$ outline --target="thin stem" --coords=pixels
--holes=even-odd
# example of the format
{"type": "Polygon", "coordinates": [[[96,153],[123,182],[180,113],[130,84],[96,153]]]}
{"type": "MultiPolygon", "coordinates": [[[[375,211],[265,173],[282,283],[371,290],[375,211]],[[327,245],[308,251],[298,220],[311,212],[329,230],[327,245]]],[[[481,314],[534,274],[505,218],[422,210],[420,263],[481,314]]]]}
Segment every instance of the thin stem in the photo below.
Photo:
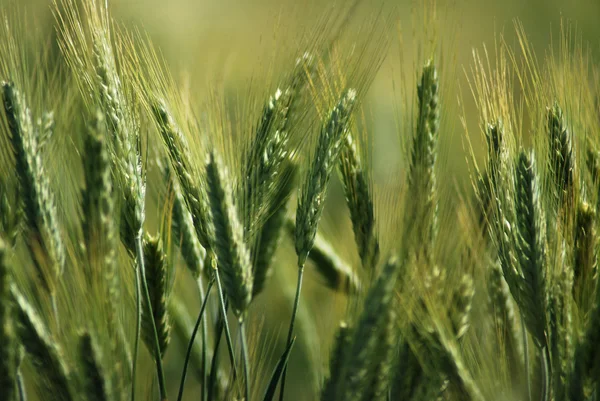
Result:
{"type": "MultiPolygon", "coordinates": [[[[303,273],[304,266],[300,265],[298,271],[298,275],[296,292],[293,307],[291,319],[289,328],[287,341],[286,345],[289,346],[292,341],[293,337],[295,322],[296,317],[300,299],[302,285],[303,273]]],[[[285,383],[286,379],[287,365],[283,373],[281,381],[280,394],[280,401],[283,401],[284,397],[285,383]]]]}
{"type": "MultiPolygon", "coordinates": [[[[207,352],[208,328],[207,324],[208,318],[202,320],[202,340],[201,353],[202,375],[201,381],[202,389],[202,400],[206,401],[208,393],[207,388],[209,382],[208,379],[208,363],[207,352]]],[[[206,295],[203,286],[202,279],[200,275],[197,281],[198,286],[201,300],[208,299],[214,280],[210,280],[209,284],[207,288],[206,295]]]]}
{"type": "Polygon", "coordinates": [[[26,391],[22,374],[20,369],[18,369],[17,374],[17,386],[19,397],[19,401],[27,401],[27,398],[26,391]]]}
{"type": "MultiPolygon", "coordinates": [[[[144,261],[143,258],[143,247],[141,234],[136,237],[136,252],[138,255],[138,269],[140,276],[141,282],[144,292],[144,296],[149,308],[149,314],[154,336],[155,360],[157,371],[159,388],[161,399],[161,401],[166,401],[168,398],[166,388],[166,384],[160,351],[159,340],[153,313],[151,300],[147,284],[144,261]]],[[[140,317],[141,319],[141,312],[140,317]]]]}
{"type": "Polygon", "coordinates": [[[549,348],[546,343],[543,347],[541,354],[542,363],[543,365],[542,396],[541,401],[550,401],[550,383],[551,373],[550,360],[551,362],[549,348]]]}
{"type": "Polygon", "coordinates": [[[190,340],[189,340],[183,367],[178,396],[177,400],[180,401],[182,400],[187,372],[188,366],[194,343],[198,330],[203,319],[201,318],[203,317],[212,286],[214,282],[212,279],[207,286],[207,293],[203,298],[203,302],[196,322],[192,332],[190,340]]]}
{"type": "Polygon", "coordinates": [[[217,324],[216,333],[216,338],[213,353],[213,357],[211,363],[210,377],[209,378],[208,401],[212,401],[213,399],[214,385],[217,381],[217,370],[219,350],[222,335],[223,327],[222,318],[220,318],[217,324]]]}
{"type": "Polygon", "coordinates": [[[135,401],[136,376],[138,355],[139,351],[139,344],[141,329],[141,297],[140,274],[139,272],[140,260],[143,265],[143,253],[138,252],[137,257],[137,266],[135,269],[135,278],[136,300],[136,327],[134,343],[134,352],[133,359],[132,376],[131,397],[131,401],[135,401]]]}
{"type": "Polygon", "coordinates": [[[219,296],[220,303],[221,307],[221,311],[223,315],[223,319],[226,337],[230,358],[231,365],[233,370],[233,377],[235,381],[237,375],[233,344],[232,341],[227,318],[227,312],[225,308],[225,303],[223,295],[223,291],[220,279],[219,272],[218,268],[215,268],[215,275],[219,296]]]}
{"type": "Polygon", "coordinates": [[[249,395],[250,396],[249,366],[247,344],[245,330],[244,321],[242,318],[240,321],[240,327],[241,347],[243,362],[244,375],[245,387],[245,401],[250,401],[249,395]]]}
{"type": "Polygon", "coordinates": [[[524,321],[523,315],[521,312],[520,316],[521,320],[521,326],[523,338],[524,362],[525,369],[526,373],[526,379],[527,393],[528,401],[532,401],[532,393],[530,375],[529,360],[528,347],[528,343],[527,330],[524,321]]]}

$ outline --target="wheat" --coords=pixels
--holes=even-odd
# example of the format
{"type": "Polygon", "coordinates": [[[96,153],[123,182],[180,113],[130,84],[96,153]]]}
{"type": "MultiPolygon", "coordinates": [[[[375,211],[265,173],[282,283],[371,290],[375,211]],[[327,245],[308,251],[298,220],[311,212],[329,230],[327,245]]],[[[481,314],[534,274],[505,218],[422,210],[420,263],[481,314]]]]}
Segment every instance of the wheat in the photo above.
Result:
{"type": "Polygon", "coordinates": [[[243,227],[239,221],[233,201],[228,173],[218,155],[212,150],[206,169],[208,190],[216,240],[214,248],[217,256],[217,262],[223,275],[223,286],[235,313],[239,316],[246,311],[251,300],[252,290],[252,278],[249,254],[244,242],[243,227]]]}
{"type": "Polygon", "coordinates": [[[355,139],[350,132],[346,137],[345,145],[341,153],[339,167],[343,182],[346,200],[350,213],[354,233],[363,267],[372,269],[376,266],[379,255],[379,243],[376,232],[372,191],[370,188],[368,175],[363,162],[360,158],[355,139]]]}
{"type": "Polygon", "coordinates": [[[41,319],[24,297],[17,292],[13,291],[17,320],[17,332],[21,342],[30,356],[40,381],[39,383],[46,399],[60,401],[72,401],[76,399],[70,378],[70,370],[66,363],[61,349],[45,327],[41,319]]]}
{"type": "Polygon", "coordinates": [[[102,365],[101,356],[97,345],[93,337],[88,333],[83,333],[79,339],[79,364],[82,368],[84,386],[84,392],[85,396],[88,401],[108,401],[114,398],[111,393],[111,384],[102,365]]]}
{"type": "Polygon", "coordinates": [[[53,196],[49,186],[49,180],[44,168],[39,146],[39,133],[35,130],[32,118],[32,112],[28,107],[23,96],[12,82],[2,82],[3,103],[11,136],[11,141],[16,161],[16,170],[19,178],[20,196],[28,230],[25,239],[32,255],[40,255],[40,251],[47,260],[35,258],[34,262],[43,286],[52,295],[54,291],[54,283],[64,268],[65,260],[65,252],[61,234],[58,224],[53,196]],[[47,266],[51,267],[51,271],[46,270],[47,266]]]}

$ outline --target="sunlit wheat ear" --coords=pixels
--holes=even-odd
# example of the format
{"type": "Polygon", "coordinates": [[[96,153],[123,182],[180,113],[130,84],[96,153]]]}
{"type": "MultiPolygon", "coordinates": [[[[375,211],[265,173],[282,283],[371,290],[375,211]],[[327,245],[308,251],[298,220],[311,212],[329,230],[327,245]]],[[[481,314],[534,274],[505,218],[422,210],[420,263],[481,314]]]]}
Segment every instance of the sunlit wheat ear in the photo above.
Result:
{"type": "Polygon", "coordinates": [[[437,72],[432,60],[425,64],[417,90],[418,104],[418,111],[416,131],[413,137],[410,166],[408,176],[408,193],[412,194],[407,198],[408,203],[406,216],[405,229],[412,231],[417,242],[422,242],[421,250],[426,258],[431,258],[431,249],[435,240],[437,221],[436,178],[435,167],[437,155],[437,147],[439,123],[439,100],[438,89],[439,85],[437,72]]]}
{"type": "MultiPolygon", "coordinates": [[[[349,264],[343,260],[341,256],[336,252],[334,248],[324,237],[318,233],[315,237],[314,244],[309,255],[308,260],[313,263],[317,272],[322,276],[325,281],[325,285],[333,290],[341,291],[347,294],[356,293],[361,287],[361,283],[360,279],[349,264]]],[[[289,232],[293,237],[295,229],[293,220],[288,220],[286,224],[289,232]]]]}
{"type": "Polygon", "coordinates": [[[560,206],[566,205],[567,202],[572,203],[575,195],[575,162],[571,134],[568,129],[564,119],[562,110],[556,102],[552,107],[547,109],[547,126],[549,138],[549,153],[548,158],[550,174],[554,185],[554,191],[560,206]]]}
{"type": "Polygon", "coordinates": [[[90,333],[85,333],[79,336],[78,352],[78,358],[80,370],[78,373],[82,376],[84,395],[85,399],[89,401],[107,401],[113,399],[114,396],[111,387],[110,379],[106,372],[102,362],[102,357],[98,346],[95,340],[90,333]]]}
{"type": "Polygon", "coordinates": [[[119,278],[117,273],[116,258],[117,236],[114,214],[113,189],[111,171],[111,166],[106,139],[106,127],[103,115],[98,111],[95,117],[89,126],[85,142],[84,170],[85,186],[82,196],[82,203],[83,215],[82,228],[88,259],[88,265],[91,269],[86,276],[90,287],[96,285],[103,280],[104,284],[107,310],[110,314],[110,330],[116,330],[118,312],[117,307],[120,301],[119,278]]]}
{"type": "Polygon", "coordinates": [[[474,293],[475,292],[473,280],[470,275],[464,275],[459,284],[454,291],[451,302],[449,313],[449,315],[453,331],[457,339],[463,338],[470,326],[470,315],[474,293]]]}
{"type": "Polygon", "coordinates": [[[492,315],[493,332],[499,337],[497,343],[504,348],[496,350],[504,354],[508,364],[511,368],[511,377],[517,381],[522,381],[523,363],[523,349],[521,329],[518,324],[518,312],[515,307],[514,301],[510,293],[510,290],[503,276],[502,268],[497,260],[491,265],[487,286],[488,293],[490,298],[490,307],[492,315]]]}
{"type": "Polygon", "coordinates": [[[596,286],[598,281],[597,256],[598,242],[596,228],[596,213],[588,203],[581,203],[577,211],[574,237],[575,243],[575,258],[573,266],[574,274],[574,280],[573,293],[575,301],[580,311],[584,316],[591,311],[597,290],[596,286]]]}
{"type": "Polygon", "coordinates": [[[17,370],[18,364],[17,345],[15,329],[15,324],[13,312],[13,303],[10,292],[11,278],[11,272],[8,263],[7,246],[0,237],[0,386],[6,401],[17,401],[17,370]]]}
{"type": "Polygon", "coordinates": [[[178,180],[188,208],[191,214],[197,237],[203,247],[208,251],[212,249],[215,238],[214,227],[211,222],[210,211],[210,205],[208,201],[208,196],[205,185],[201,181],[194,173],[192,166],[192,161],[187,142],[184,135],[169,112],[163,101],[157,101],[152,105],[153,113],[169,155],[172,167],[178,180]]]}
{"type": "Polygon", "coordinates": [[[400,261],[396,258],[391,258],[385,264],[380,275],[366,297],[363,309],[353,333],[351,343],[347,350],[346,366],[343,370],[344,392],[340,400],[361,400],[374,399],[385,400],[387,388],[389,384],[391,371],[393,346],[395,339],[394,329],[395,319],[394,290],[399,271],[400,261]]]}
{"type": "Polygon", "coordinates": [[[547,273],[546,250],[546,233],[545,220],[540,198],[539,181],[533,153],[521,151],[518,156],[515,168],[515,216],[516,220],[515,247],[517,261],[519,268],[518,278],[507,281],[523,315],[526,326],[539,346],[545,345],[545,332],[547,325],[546,317],[547,307],[547,273]]]}
{"type": "Polygon", "coordinates": [[[339,169],[344,187],[345,197],[349,210],[356,242],[363,267],[367,269],[375,268],[379,255],[379,242],[377,237],[374,214],[373,198],[368,175],[366,167],[360,158],[355,139],[351,132],[346,137],[345,143],[341,152],[339,165],[339,169]]]}
{"type": "Polygon", "coordinates": [[[2,86],[3,103],[11,138],[10,138],[16,162],[16,170],[19,181],[19,190],[27,232],[24,239],[33,257],[38,274],[45,289],[51,293],[53,292],[53,284],[63,270],[65,262],[65,251],[57,218],[53,195],[50,189],[48,177],[44,168],[39,146],[39,133],[34,130],[31,111],[28,107],[23,96],[12,83],[4,82],[2,86]],[[39,261],[39,256],[47,259],[39,261]],[[47,271],[48,265],[53,270],[47,271]]]}
{"type": "Polygon", "coordinates": [[[554,271],[548,291],[548,340],[551,353],[552,379],[553,395],[558,399],[566,399],[568,385],[567,380],[571,370],[573,351],[573,270],[566,259],[566,248],[564,242],[559,249],[560,257],[559,261],[561,268],[558,272],[554,271]]]}
{"type": "Polygon", "coordinates": [[[296,217],[295,249],[298,256],[298,265],[303,266],[312,247],[321,215],[323,210],[326,191],[331,175],[332,170],[336,164],[342,148],[344,139],[348,132],[348,124],[356,99],[356,92],[351,89],[343,94],[339,102],[333,109],[328,120],[322,128],[309,170],[304,180],[298,202],[296,217]]]}
{"type": "Polygon", "coordinates": [[[188,208],[178,180],[172,176],[172,171],[169,167],[165,167],[165,174],[170,187],[173,199],[172,217],[171,221],[172,235],[181,252],[187,266],[194,278],[198,279],[204,268],[204,261],[206,257],[206,251],[200,244],[195,231],[193,217],[188,208]]]}
{"type": "Polygon", "coordinates": [[[153,355],[158,358],[162,358],[170,341],[170,334],[171,326],[167,306],[170,293],[167,261],[166,261],[160,237],[156,237],[146,236],[144,243],[144,258],[148,291],[150,298],[150,306],[144,301],[144,308],[142,318],[142,337],[146,345],[153,355]],[[158,342],[159,350],[156,351],[154,333],[155,328],[158,335],[158,342]],[[149,318],[151,312],[153,319],[149,318]]]}
{"type": "Polygon", "coordinates": [[[75,401],[74,391],[71,386],[70,371],[67,365],[60,347],[47,330],[41,319],[32,307],[21,294],[13,289],[12,293],[15,303],[18,336],[29,356],[28,360],[32,363],[36,370],[37,382],[46,399],[60,401],[75,401]]]}
{"type": "Polygon", "coordinates": [[[126,103],[122,84],[117,72],[112,48],[106,32],[98,32],[94,40],[94,50],[97,85],[100,101],[113,142],[115,170],[124,196],[124,203],[122,207],[120,229],[122,241],[132,254],[135,254],[135,238],[140,236],[145,218],[145,182],[143,174],[139,136],[131,110],[126,103]]]}
{"type": "Polygon", "coordinates": [[[252,276],[252,269],[249,253],[244,242],[244,231],[238,217],[231,192],[232,186],[228,173],[219,156],[212,150],[206,168],[209,199],[215,234],[215,244],[214,249],[217,256],[217,261],[222,277],[224,290],[236,315],[241,316],[247,309],[251,300],[253,283],[252,276]]]}
{"type": "Polygon", "coordinates": [[[274,202],[267,197],[276,186],[281,173],[282,165],[288,156],[287,146],[289,135],[287,124],[289,111],[293,100],[296,94],[295,89],[289,88],[283,92],[279,89],[270,99],[264,110],[255,138],[249,150],[244,174],[246,174],[244,196],[244,208],[249,214],[250,219],[245,219],[245,236],[253,229],[261,215],[267,211],[261,210],[267,202],[274,202]]]}
{"type": "Polygon", "coordinates": [[[288,210],[289,198],[296,184],[297,167],[291,161],[287,161],[286,172],[281,175],[286,178],[280,179],[266,214],[266,219],[262,224],[257,240],[257,245],[252,249],[253,271],[253,297],[259,294],[264,288],[268,279],[272,272],[272,266],[276,250],[281,240],[287,212],[288,210]]]}
{"type": "Polygon", "coordinates": [[[344,371],[348,354],[348,351],[351,344],[351,337],[352,331],[346,323],[342,322],[338,328],[334,344],[334,347],[331,351],[329,366],[329,375],[321,392],[321,401],[325,401],[336,400],[341,396],[343,387],[342,375],[344,371]]]}

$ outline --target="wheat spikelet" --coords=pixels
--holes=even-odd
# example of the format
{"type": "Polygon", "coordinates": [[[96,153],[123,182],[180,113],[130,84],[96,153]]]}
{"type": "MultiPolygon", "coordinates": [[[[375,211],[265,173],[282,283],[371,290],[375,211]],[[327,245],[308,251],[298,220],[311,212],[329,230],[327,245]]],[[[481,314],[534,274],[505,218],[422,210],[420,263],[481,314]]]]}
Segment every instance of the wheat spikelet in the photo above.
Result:
{"type": "Polygon", "coordinates": [[[572,370],[573,342],[573,321],[572,317],[573,293],[573,271],[570,265],[565,261],[565,246],[563,243],[561,254],[561,261],[562,268],[560,272],[555,273],[549,290],[548,299],[548,340],[551,353],[552,363],[552,374],[553,394],[556,399],[565,399],[567,394],[568,384],[568,376],[572,370]]]}
{"type": "Polygon", "coordinates": [[[215,234],[215,244],[214,249],[217,256],[217,262],[223,278],[223,286],[235,313],[239,316],[245,312],[251,300],[253,280],[249,253],[244,242],[243,226],[239,222],[231,191],[231,185],[227,171],[214,150],[210,154],[206,170],[209,198],[215,234]]]}
{"type": "Polygon", "coordinates": [[[45,399],[59,401],[72,401],[76,400],[71,384],[70,371],[65,361],[61,350],[56,342],[47,331],[41,319],[22,295],[13,289],[12,294],[15,301],[16,313],[18,323],[17,332],[21,342],[30,356],[32,364],[36,368],[40,386],[44,393],[45,399]]]}
{"type": "Polygon", "coordinates": [[[163,358],[170,341],[170,334],[171,326],[167,307],[170,290],[169,285],[168,269],[160,237],[147,236],[144,241],[144,259],[146,270],[146,276],[148,291],[150,299],[150,306],[144,301],[144,308],[142,324],[142,337],[148,348],[157,359],[163,358]],[[155,349],[154,329],[158,335],[158,342],[159,350],[155,349]],[[153,319],[149,316],[152,314],[153,319]]]}
{"type": "Polygon", "coordinates": [[[195,279],[199,278],[204,268],[204,261],[206,257],[206,252],[198,240],[194,226],[193,217],[186,204],[184,195],[177,179],[173,177],[171,168],[166,165],[163,167],[167,182],[169,183],[170,193],[172,194],[173,202],[171,224],[173,238],[179,247],[187,266],[195,279]]]}
{"type": "Polygon", "coordinates": [[[549,168],[554,186],[555,193],[560,206],[565,205],[567,201],[572,202],[575,192],[575,180],[574,176],[575,172],[575,159],[573,155],[573,148],[571,134],[568,129],[564,120],[562,110],[556,102],[552,108],[548,108],[547,113],[547,123],[549,138],[549,152],[548,159],[550,164],[549,168]]]}
{"type": "Polygon", "coordinates": [[[90,333],[85,333],[79,336],[79,366],[81,367],[83,376],[83,385],[85,397],[88,401],[110,401],[116,399],[112,396],[111,389],[111,385],[110,380],[102,365],[100,352],[98,346],[90,333]]]}
{"type": "Polygon", "coordinates": [[[487,285],[487,289],[490,299],[490,307],[492,315],[493,332],[498,336],[495,348],[496,352],[504,354],[507,362],[507,366],[511,367],[511,379],[515,386],[523,381],[523,345],[521,339],[521,330],[518,324],[518,311],[515,305],[508,286],[503,276],[503,273],[499,261],[495,261],[491,267],[487,285]]]}
{"type": "Polygon", "coordinates": [[[351,344],[352,329],[343,321],[339,326],[336,335],[334,346],[331,352],[329,366],[329,375],[321,392],[321,400],[324,401],[335,400],[339,398],[342,392],[343,386],[342,377],[346,363],[348,350],[351,344]]]}
{"type": "Polygon", "coordinates": [[[263,112],[256,136],[250,149],[246,164],[245,173],[246,174],[244,196],[244,210],[249,211],[250,218],[244,222],[245,236],[252,230],[261,216],[264,212],[265,206],[274,201],[268,198],[269,193],[275,189],[281,173],[283,163],[288,157],[287,145],[289,138],[289,133],[287,129],[288,113],[295,96],[295,90],[288,88],[283,92],[278,89],[275,95],[271,97],[263,112]]]}
{"type": "Polygon", "coordinates": [[[518,157],[515,172],[515,206],[516,226],[515,247],[519,270],[518,282],[511,289],[513,295],[518,303],[528,329],[539,346],[545,343],[547,288],[547,276],[545,232],[545,219],[541,208],[538,178],[533,154],[521,151],[518,157]]]}
{"type": "Polygon", "coordinates": [[[309,171],[305,178],[299,198],[296,216],[295,250],[298,256],[298,265],[303,266],[312,247],[317,230],[318,223],[322,214],[327,186],[333,168],[336,164],[343,145],[343,140],[348,131],[347,127],[356,98],[356,92],[351,89],[342,95],[341,99],[331,112],[328,120],[321,130],[317,145],[309,171]]]}
{"type": "Polygon", "coordinates": [[[16,336],[12,310],[13,309],[10,291],[11,279],[11,271],[8,265],[7,248],[3,240],[0,237],[0,387],[3,392],[4,399],[8,401],[17,401],[17,373],[18,361],[16,336]]]}
{"type": "Polygon", "coordinates": [[[11,82],[3,82],[2,87],[3,102],[11,137],[11,141],[16,161],[16,170],[18,174],[20,190],[19,191],[24,211],[24,216],[28,229],[25,239],[32,255],[38,256],[41,251],[45,253],[46,261],[34,257],[34,261],[44,288],[51,293],[53,292],[53,283],[63,270],[65,262],[65,251],[57,219],[53,195],[49,187],[48,177],[44,169],[39,147],[39,133],[35,131],[31,113],[23,97],[11,82]],[[51,273],[46,271],[46,265],[50,265],[54,269],[51,273]]]}
{"type": "Polygon", "coordinates": [[[90,288],[104,281],[105,301],[109,315],[109,330],[116,330],[118,312],[117,307],[120,299],[119,280],[116,263],[116,252],[117,240],[114,219],[113,186],[112,188],[111,165],[105,140],[106,136],[106,129],[104,118],[98,111],[89,128],[89,132],[86,138],[84,163],[85,185],[82,196],[82,203],[83,215],[82,228],[89,266],[92,270],[86,275],[90,288]]]}
{"type": "Polygon", "coordinates": [[[379,256],[379,242],[375,230],[375,223],[373,201],[368,175],[364,165],[360,159],[355,140],[350,132],[346,137],[345,144],[341,152],[339,168],[344,188],[346,200],[350,213],[354,234],[362,264],[364,268],[373,268],[377,265],[377,261],[379,256]]]}
{"type": "MultiPolygon", "coordinates": [[[[374,377],[379,373],[377,368],[382,364],[391,363],[390,355],[393,351],[392,340],[388,338],[389,325],[394,325],[393,300],[394,290],[399,271],[400,262],[395,258],[390,258],[385,264],[380,275],[366,297],[363,310],[353,334],[351,344],[347,349],[348,355],[346,361],[347,365],[343,377],[344,383],[343,400],[361,400],[373,393],[381,397],[381,388],[386,388],[390,378],[388,373],[380,377],[374,377]]],[[[387,365],[384,370],[390,369],[387,365]]]]}
{"type": "Polygon", "coordinates": [[[416,131],[413,140],[410,165],[408,176],[408,192],[412,195],[408,198],[410,213],[406,213],[405,229],[414,234],[409,237],[415,237],[417,242],[424,242],[419,251],[424,253],[425,258],[430,259],[437,228],[436,218],[437,212],[436,187],[435,167],[437,152],[438,131],[439,127],[438,80],[437,72],[432,60],[425,64],[417,90],[418,100],[418,115],[416,131]]]}
{"type": "Polygon", "coordinates": [[[169,112],[164,102],[159,101],[152,106],[155,119],[156,119],[163,141],[167,148],[170,158],[172,167],[181,187],[188,209],[192,216],[194,226],[201,245],[208,251],[212,250],[214,241],[214,228],[211,223],[210,208],[205,186],[201,184],[200,180],[194,178],[195,174],[192,167],[192,161],[187,142],[182,132],[169,112]]]}
{"type": "Polygon", "coordinates": [[[596,231],[596,213],[589,204],[584,202],[580,204],[577,211],[574,237],[575,243],[573,271],[574,269],[574,275],[573,296],[578,307],[584,316],[591,310],[597,289],[596,286],[598,276],[597,267],[597,249],[598,243],[596,231]]]}
{"type": "Polygon", "coordinates": [[[275,191],[274,196],[266,213],[268,216],[262,225],[256,244],[252,251],[253,269],[253,297],[257,296],[264,288],[267,281],[272,272],[272,265],[276,250],[281,240],[289,203],[288,200],[294,187],[295,189],[297,167],[293,165],[289,160],[286,169],[290,171],[289,173],[282,173],[282,180],[275,191]]]}
{"type": "Polygon", "coordinates": [[[449,313],[449,315],[453,331],[458,339],[462,338],[468,330],[470,323],[470,315],[474,293],[475,292],[473,280],[470,275],[464,275],[461,280],[452,297],[449,313]]]}

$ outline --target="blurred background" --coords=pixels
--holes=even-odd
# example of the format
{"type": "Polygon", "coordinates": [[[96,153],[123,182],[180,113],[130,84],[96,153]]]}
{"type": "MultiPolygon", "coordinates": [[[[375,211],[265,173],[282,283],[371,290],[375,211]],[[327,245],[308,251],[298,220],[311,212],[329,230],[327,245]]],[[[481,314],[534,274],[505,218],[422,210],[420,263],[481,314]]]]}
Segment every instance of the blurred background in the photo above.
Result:
{"type": "MultiPolygon", "coordinates": [[[[239,88],[237,95],[277,75],[275,62],[282,53],[291,53],[301,45],[302,40],[340,10],[347,13],[348,5],[344,1],[294,0],[110,0],[112,16],[125,27],[147,32],[151,40],[160,50],[175,77],[191,81],[191,88],[202,98],[203,89],[223,80],[228,88],[239,88]]],[[[482,49],[483,43],[493,50],[501,34],[508,44],[518,45],[513,23],[520,21],[539,59],[559,39],[561,19],[572,22],[584,44],[588,45],[594,61],[600,61],[600,0],[464,0],[436,2],[436,36],[439,46],[445,46],[440,74],[448,90],[444,94],[444,122],[441,134],[445,186],[468,185],[464,128],[460,117],[465,118],[476,152],[483,144],[477,125],[479,120],[470,91],[467,78],[473,49],[482,49]]],[[[402,171],[404,164],[399,151],[403,136],[410,135],[410,130],[403,129],[402,88],[414,89],[417,70],[425,61],[419,48],[430,35],[422,34],[423,6],[420,1],[361,1],[343,23],[348,24],[349,38],[369,21],[387,21],[385,58],[370,87],[364,103],[373,145],[370,150],[374,179],[385,181],[402,171]],[[399,145],[389,146],[392,139],[399,145]]],[[[305,294],[312,294],[303,306],[306,327],[299,328],[317,334],[302,337],[314,340],[297,346],[291,359],[289,390],[295,400],[314,399],[314,389],[323,378],[309,366],[326,366],[330,344],[336,325],[345,312],[345,296],[325,288],[317,274],[308,272],[305,294]]],[[[253,329],[262,340],[253,344],[256,359],[263,361],[265,372],[271,373],[272,362],[281,352],[293,295],[295,275],[293,257],[279,258],[271,287],[253,306],[253,329]]],[[[328,210],[322,231],[356,267],[358,262],[348,218],[338,210],[328,210]]],[[[17,5],[27,10],[27,17],[52,36],[54,31],[50,0],[0,0],[0,7],[17,5]]],[[[168,374],[178,378],[182,351],[176,346],[168,354],[168,374]]],[[[330,205],[340,204],[339,185],[335,183],[330,205]]],[[[293,255],[292,243],[288,241],[283,244],[282,254],[293,255]]],[[[267,83],[266,95],[277,84],[267,83]]],[[[190,388],[187,395],[193,400],[194,389],[190,388]]],[[[191,294],[188,302],[196,302],[191,294]]]]}

